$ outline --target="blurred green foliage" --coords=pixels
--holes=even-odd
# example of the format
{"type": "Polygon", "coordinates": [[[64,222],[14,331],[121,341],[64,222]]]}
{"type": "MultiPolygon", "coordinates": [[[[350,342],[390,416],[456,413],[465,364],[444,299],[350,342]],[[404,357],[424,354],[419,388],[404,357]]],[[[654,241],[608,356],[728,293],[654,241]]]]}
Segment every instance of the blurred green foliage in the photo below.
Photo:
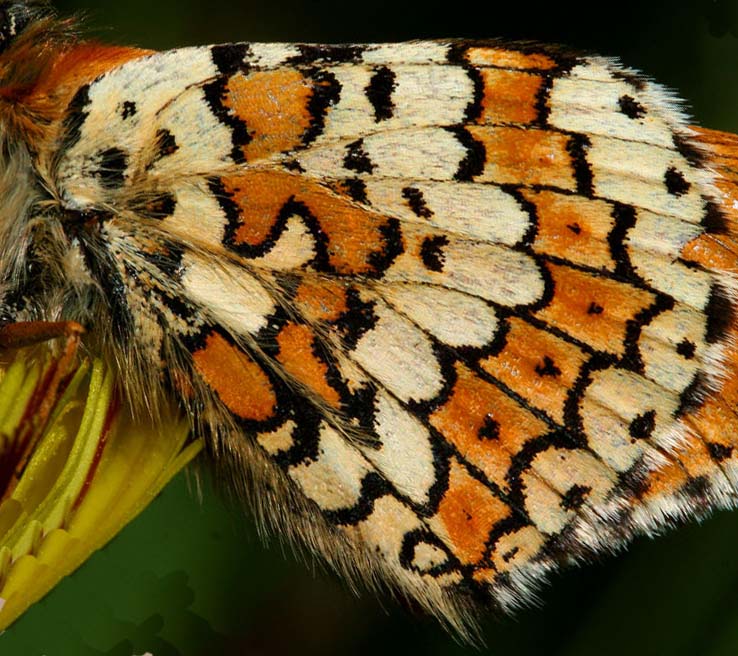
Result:
{"type": "MultiPolygon", "coordinates": [[[[333,575],[300,564],[275,543],[263,549],[248,519],[226,510],[206,481],[202,505],[198,505],[181,474],[133,524],[0,637],[0,654],[24,656],[128,656],[150,652],[158,656],[321,654],[475,654],[473,650],[455,643],[431,620],[367,593],[357,600],[333,575]]],[[[738,132],[738,5],[734,2],[530,2],[489,0],[485,2],[301,0],[208,0],[129,0],[125,2],[59,0],[62,11],[86,10],[90,27],[99,39],[156,48],[234,40],[341,42],[378,41],[441,36],[500,37],[552,41],[616,57],[675,88],[688,101],[699,124],[738,132]]],[[[521,612],[516,618],[486,618],[483,629],[488,646],[482,652],[500,656],[673,655],[730,656],[738,654],[738,515],[723,512],[704,524],[686,526],[657,540],[640,539],[624,554],[557,575],[541,596],[542,606],[521,612]]]]}

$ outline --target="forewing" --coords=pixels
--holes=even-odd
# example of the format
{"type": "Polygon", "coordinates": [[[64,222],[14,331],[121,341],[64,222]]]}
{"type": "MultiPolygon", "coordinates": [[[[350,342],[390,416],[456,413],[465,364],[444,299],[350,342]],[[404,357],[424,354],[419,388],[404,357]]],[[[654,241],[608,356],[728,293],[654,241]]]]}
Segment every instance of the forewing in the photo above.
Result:
{"type": "Polygon", "coordinates": [[[68,136],[54,169],[60,197],[73,209],[100,212],[102,238],[150,359],[179,372],[180,390],[201,422],[231,427],[213,452],[254,475],[258,509],[347,571],[365,579],[389,581],[456,625],[464,608],[462,592],[487,591],[503,606],[515,606],[553,563],[582,557],[695,508],[697,498],[723,503],[732,495],[724,460],[693,413],[722,386],[733,281],[715,253],[733,238],[704,156],[669,93],[612,62],[535,47],[466,43],[419,42],[376,46],[233,45],[188,49],[142,58],[117,68],[80,90],[67,118],[68,136]],[[704,453],[707,477],[674,452],[686,445],[704,453]],[[653,482],[676,468],[668,493],[653,482]]]}

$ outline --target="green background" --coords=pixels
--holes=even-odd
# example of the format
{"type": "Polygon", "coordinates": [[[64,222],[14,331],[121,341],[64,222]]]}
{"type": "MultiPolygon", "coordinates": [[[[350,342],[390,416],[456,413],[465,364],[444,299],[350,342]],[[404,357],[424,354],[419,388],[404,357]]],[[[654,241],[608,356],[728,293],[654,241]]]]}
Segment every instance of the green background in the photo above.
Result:
{"type": "MultiPolygon", "coordinates": [[[[156,656],[218,654],[474,654],[474,650],[457,644],[428,619],[389,600],[364,593],[359,599],[323,568],[298,562],[276,542],[263,548],[248,518],[228,512],[206,483],[201,504],[190,494],[185,476],[181,474],[138,520],[0,637],[0,655],[41,656],[133,655],[152,651],[156,656]]],[[[441,36],[502,37],[554,41],[620,58],[672,87],[687,99],[699,124],[738,132],[738,2],[542,2],[380,1],[367,2],[254,0],[249,2],[170,0],[58,2],[63,11],[86,9],[95,34],[103,40],[160,48],[232,40],[297,41],[376,41],[441,36]]],[[[487,618],[483,626],[487,653],[499,655],[727,655],[738,655],[738,514],[721,513],[701,525],[689,525],[656,540],[640,539],[624,554],[557,575],[541,596],[541,607],[525,610],[514,618],[487,618]]]]}

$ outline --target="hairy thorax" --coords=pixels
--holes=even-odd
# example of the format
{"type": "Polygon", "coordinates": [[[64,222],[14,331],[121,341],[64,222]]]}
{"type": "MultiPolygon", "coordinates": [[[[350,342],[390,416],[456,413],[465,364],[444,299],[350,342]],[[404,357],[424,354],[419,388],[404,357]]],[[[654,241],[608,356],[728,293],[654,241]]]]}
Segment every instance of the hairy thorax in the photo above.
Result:
{"type": "Polygon", "coordinates": [[[110,243],[121,233],[114,218],[123,201],[105,187],[104,174],[97,195],[75,193],[75,181],[90,171],[77,170],[60,173],[60,163],[71,146],[84,115],[77,108],[80,93],[107,68],[147,53],[140,50],[77,42],[72,23],[48,18],[40,18],[0,53],[0,199],[0,324],[29,321],[74,321],[86,327],[85,351],[106,353],[108,360],[135,372],[130,383],[152,389],[148,397],[159,394],[160,340],[151,331],[155,323],[150,312],[139,313],[137,322],[131,319],[128,304],[132,301],[145,308],[145,290],[120,290],[117,275],[126,254],[110,252],[110,243]],[[112,322],[115,330],[101,330],[112,322]]]}

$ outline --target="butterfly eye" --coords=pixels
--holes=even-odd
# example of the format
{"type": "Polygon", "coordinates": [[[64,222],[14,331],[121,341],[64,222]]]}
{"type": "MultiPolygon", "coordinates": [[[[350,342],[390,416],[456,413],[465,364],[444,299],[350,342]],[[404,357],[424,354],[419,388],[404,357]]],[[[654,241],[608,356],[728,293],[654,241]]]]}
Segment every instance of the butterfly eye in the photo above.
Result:
{"type": "Polygon", "coordinates": [[[0,52],[6,50],[16,37],[20,34],[27,28],[29,24],[51,11],[48,2],[41,0],[36,1],[28,0],[29,1],[4,2],[0,4],[0,52]]]}

